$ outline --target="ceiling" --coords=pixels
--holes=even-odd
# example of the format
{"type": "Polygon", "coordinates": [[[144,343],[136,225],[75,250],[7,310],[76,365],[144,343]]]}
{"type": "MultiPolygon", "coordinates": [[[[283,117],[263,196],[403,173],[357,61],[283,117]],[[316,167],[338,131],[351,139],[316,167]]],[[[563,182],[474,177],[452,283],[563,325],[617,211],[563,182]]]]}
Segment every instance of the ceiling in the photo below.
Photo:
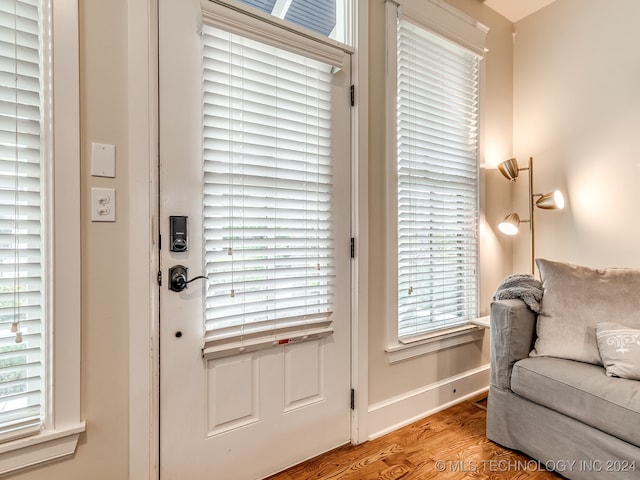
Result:
{"type": "Polygon", "coordinates": [[[556,0],[485,0],[484,4],[496,11],[514,23],[555,1],[556,0]]]}

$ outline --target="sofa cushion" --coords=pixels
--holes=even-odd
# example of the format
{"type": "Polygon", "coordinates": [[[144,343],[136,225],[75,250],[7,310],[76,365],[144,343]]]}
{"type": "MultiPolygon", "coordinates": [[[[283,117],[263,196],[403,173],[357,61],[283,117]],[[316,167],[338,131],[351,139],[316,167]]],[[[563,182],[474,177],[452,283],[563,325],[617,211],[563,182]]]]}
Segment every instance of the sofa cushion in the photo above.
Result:
{"type": "Polygon", "coordinates": [[[625,379],[608,377],[603,367],[590,364],[549,357],[543,358],[528,358],[521,360],[514,365],[511,383],[512,391],[520,396],[584,423],[636,446],[640,446],[640,431],[637,427],[640,413],[640,382],[625,379]]]}
{"type": "Polygon", "coordinates": [[[610,322],[597,322],[596,327],[596,335],[598,347],[602,361],[605,367],[607,375],[636,380],[640,380],[640,330],[636,329],[631,329],[625,326],[610,322]]]}
{"type": "Polygon", "coordinates": [[[537,263],[544,290],[541,309],[536,329],[537,337],[531,356],[551,356],[602,365],[596,341],[595,327],[597,321],[612,321],[626,325],[632,328],[640,328],[640,297],[637,293],[640,289],[640,269],[596,269],[539,259],[537,263]]]}

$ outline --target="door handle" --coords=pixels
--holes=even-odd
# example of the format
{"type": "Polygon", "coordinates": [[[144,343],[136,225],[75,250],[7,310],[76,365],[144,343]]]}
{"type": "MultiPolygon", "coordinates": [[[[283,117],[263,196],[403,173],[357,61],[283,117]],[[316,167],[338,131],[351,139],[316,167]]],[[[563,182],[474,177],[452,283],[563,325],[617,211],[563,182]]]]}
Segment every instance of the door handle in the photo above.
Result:
{"type": "Polygon", "coordinates": [[[180,292],[188,288],[188,284],[196,280],[201,279],[207,279],[207,277],[202,275],[195,277],[191,279],[188,278],[188,268],[182,265],[175,265],[169,269],[169,290],[176,292],[180,292]]]}

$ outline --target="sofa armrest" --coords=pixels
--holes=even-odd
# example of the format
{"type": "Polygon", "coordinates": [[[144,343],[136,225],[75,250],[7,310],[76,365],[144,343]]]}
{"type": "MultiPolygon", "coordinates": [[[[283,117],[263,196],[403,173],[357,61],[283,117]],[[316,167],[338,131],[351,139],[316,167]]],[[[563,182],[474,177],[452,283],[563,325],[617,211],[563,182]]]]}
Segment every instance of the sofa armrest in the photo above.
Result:
{"type": "Polygon", "coordinates": [[[510,389],[510,381],[513,365],[518,361],[529,356],[535,337],[536,315],[524,302],[518,299],[512,300],[501,300],[492,302],[491,307],[490,326],[491,344],[490,348],[491,358],[491,385],[503,389],[510,389]]]}

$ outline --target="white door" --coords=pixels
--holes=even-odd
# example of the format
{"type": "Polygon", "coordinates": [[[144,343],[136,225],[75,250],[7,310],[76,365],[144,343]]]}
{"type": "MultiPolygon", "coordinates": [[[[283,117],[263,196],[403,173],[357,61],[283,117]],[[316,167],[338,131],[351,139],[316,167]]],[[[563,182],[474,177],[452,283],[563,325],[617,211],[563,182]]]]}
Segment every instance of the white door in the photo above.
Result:
{"type": "Polygon", "coordinates": [[[283,40],[278,28],[211,2],[195,0],[159,0],[160,181],[161,285],[160,289],[161,479],[258,479],[350,441],[350,154],[349,55],[285,31],[283,40]]]}

